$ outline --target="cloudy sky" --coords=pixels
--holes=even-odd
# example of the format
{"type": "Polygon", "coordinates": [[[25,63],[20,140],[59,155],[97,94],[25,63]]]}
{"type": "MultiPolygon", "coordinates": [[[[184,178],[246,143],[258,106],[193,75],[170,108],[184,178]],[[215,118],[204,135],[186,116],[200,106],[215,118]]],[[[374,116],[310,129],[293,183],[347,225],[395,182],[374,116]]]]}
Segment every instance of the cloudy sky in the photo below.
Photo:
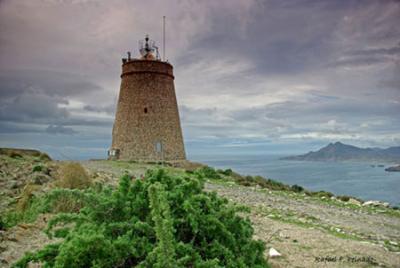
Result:
{"type": "Polygon", "coordinates": [[[244,153],[296,153],[315,149],[329,142],[340,141],[361,146],[400,146],[400,1],[388,0],[341,0],[310,1],[250,0],[188,1],[184,0],[152,1],[116,0],[112,1],[46,0],[0,0],[0,146],[38,148],[51,153],[54,158],[73,158],[104,157],[111,142],[111,133],[120,80],[121,59],[130,50],[134,57],[138,57],[137,43],[147,34],[159,44],[162,38],[162,15],[167,16],[167,58],[174,65],[175,83],[187,153],[190,157],[197,154],[244,153]]]}

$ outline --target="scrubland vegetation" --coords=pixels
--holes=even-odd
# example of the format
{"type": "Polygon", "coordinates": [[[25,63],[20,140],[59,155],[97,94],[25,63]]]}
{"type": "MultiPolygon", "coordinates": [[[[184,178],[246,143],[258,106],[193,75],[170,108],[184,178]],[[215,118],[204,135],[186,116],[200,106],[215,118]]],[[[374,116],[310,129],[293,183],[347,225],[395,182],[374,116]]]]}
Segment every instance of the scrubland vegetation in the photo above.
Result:
{"type": "MultiPolygon", "coordinates": [[[[376,263],[390,267],[399,258],[390,254],[400,251],[398,240],[399,232],[395,227],[400,218],[400,211],[389,208],[361,206],[360,200],[347,196],[337,196],[325,191],[311,192],[298,185],[288,185],[259,176],[243,176],[229,169],[221,170],[193,163],[184,166],[168,163],[158,164],[114,161],[59,162],[49,160],[40,153],[25,155],[21,151],[0,155],[0,183],[8,198],[0,201],[0,247],[6,251],[0,254],[0,261],[8,267],[26,267],[35,262],[48,267],[269,267],[267,262],[287,267],[299,266],[314,267],[312,256],[318,256],[324,252],[335,252],[339,254],[344,248],[358,256],[371,255],[376,263]],[[268,249],[273,246],[284,254],[279,259],[268,259],[268,249]],[[36,242],[43,230],[49,238],[41,237],[40,242],[36,242]]],[[[343,263],[347,267],[364,267],[365,263],[355,264],[343,263]]]]}
{"type": "Polygon", "coordinates": [[[179,177],[168,176],[163,170],[149,171],[143,179],[135,179],[127,175],[123,176],[117,189],[99,187],[87,190],[69,189],[55,189],[40,200],[35,211],[58,213],[49,222],[46,232],[51,236],[64,238],[63,242],[48,245],[35,253],[28,253],[13,267],[26,267],[29,262],[41,262],[50,267],[218,267],[267,267],[263,254],[265,248],[263,243],[252,239],[253,229],[249,220],[243,219],[236,214],[241,209],[234,206],[214,193],[203,192],[203,178],[179,177]]]}

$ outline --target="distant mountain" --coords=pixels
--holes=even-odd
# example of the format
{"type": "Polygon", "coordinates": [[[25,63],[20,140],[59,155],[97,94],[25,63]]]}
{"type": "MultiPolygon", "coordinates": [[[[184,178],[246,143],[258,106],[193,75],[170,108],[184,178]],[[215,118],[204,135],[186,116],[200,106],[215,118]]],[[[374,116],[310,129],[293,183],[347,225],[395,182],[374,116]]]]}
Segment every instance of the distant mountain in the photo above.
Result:
{"type": "Polygon", "coordinates": [[[400,146],[396,147],[390,147],[386,149],[376,148],[360,148],[355,146],[344,144],[340,142],[331,143],[326,146],[315,152],[311,151],[308,153],[301,155],[285,157],[284,160],[291,160],[314,161],[346,161],[350,160],[359,161],[378,161],[393,162],[400,163],[400,146]]]}

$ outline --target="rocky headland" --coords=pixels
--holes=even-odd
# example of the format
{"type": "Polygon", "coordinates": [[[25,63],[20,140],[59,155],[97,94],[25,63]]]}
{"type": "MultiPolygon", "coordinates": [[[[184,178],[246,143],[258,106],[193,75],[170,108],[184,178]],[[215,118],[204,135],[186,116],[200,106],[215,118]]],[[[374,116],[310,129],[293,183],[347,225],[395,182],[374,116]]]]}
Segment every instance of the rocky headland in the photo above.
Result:
{"type": "Polygon", "coordinates": [[[394,166],[386,168],[385,171],[392,172],[400,172],[400,165],[396,165],[398,166],[394,166]]]}
{"type": "Polygon", "coordinates": [[[283,160],[313,161],[348,161],[377,162],[398,163],[400,160],[400,146],[394,147],[390,147],[385,149],[379,148],[361,148],[351,145],[344,144],[340,142],[334,142],[336,143],[331,143],[315,152],[311,151],[305,154],[293,156],[284,157],[283,160]]]}

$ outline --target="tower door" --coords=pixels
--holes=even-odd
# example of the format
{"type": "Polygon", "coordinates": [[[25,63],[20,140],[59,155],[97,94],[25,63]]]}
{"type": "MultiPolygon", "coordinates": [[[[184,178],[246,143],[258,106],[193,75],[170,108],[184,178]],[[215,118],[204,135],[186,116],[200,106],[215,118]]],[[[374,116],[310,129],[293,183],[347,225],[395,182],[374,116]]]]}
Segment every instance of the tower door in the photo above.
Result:
{"type": "Polygon", "coordinates": [[[163,146],[162,141],[156,141],[155,144],[155,150],[157,155],[159,159],[163,161],[164,155],[163,146]]]}

